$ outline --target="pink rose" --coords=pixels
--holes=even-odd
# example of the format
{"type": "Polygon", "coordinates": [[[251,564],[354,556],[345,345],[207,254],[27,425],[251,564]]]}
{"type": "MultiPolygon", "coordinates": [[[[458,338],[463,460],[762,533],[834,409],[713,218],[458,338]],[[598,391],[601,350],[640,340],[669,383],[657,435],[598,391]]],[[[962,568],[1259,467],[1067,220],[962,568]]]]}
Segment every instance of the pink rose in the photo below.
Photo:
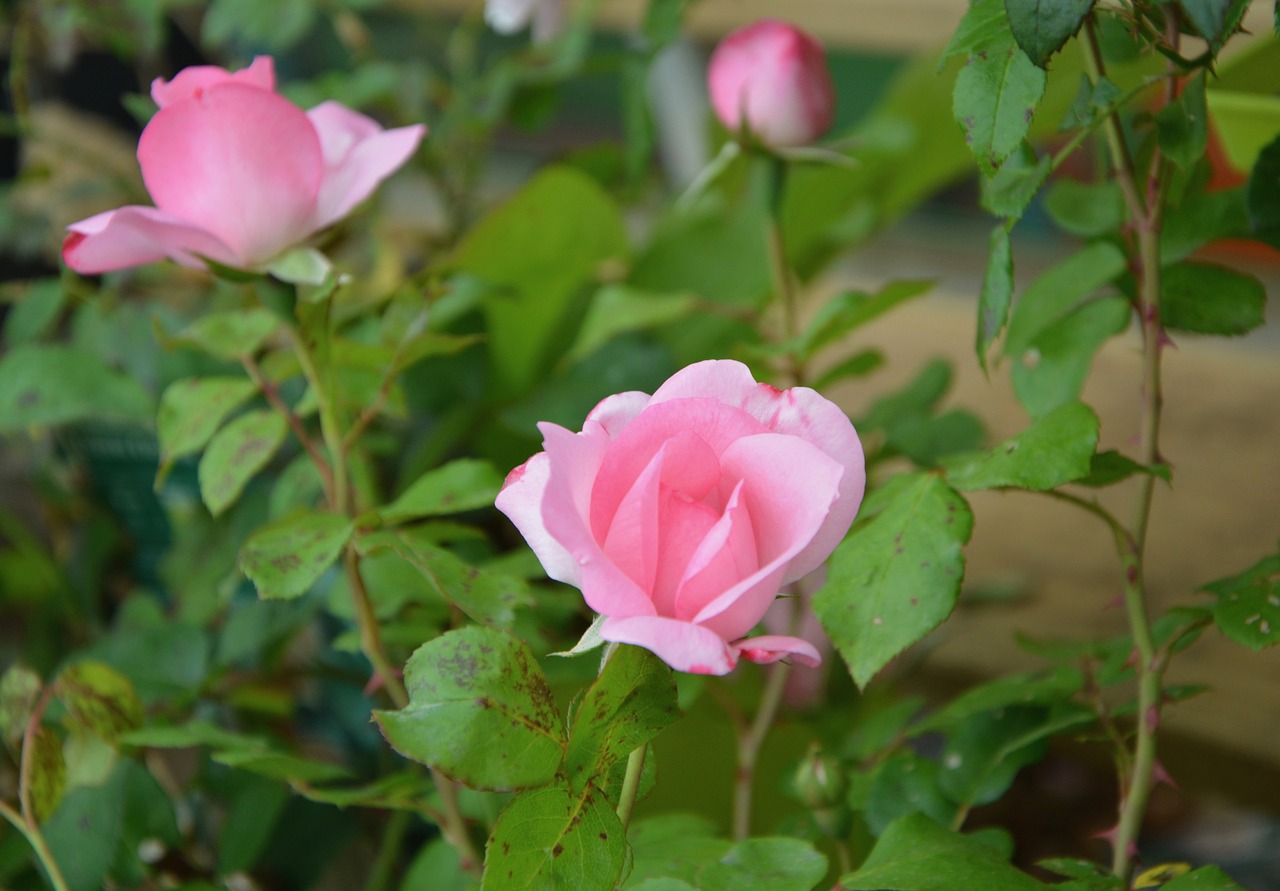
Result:
{"type": "Polygon", "coordinates": [[[496,504],[515,523],[551,577],[580,588],[589,607],[606,618],[599,629],[603,639],[646,647],[677,670],[711,674],[729,673],[739,657],[766,664],[790,655],[806,665],[820,662],[818,651],[803,639],[777,634],[743,639],[760,621],[781,588],[818,568],[843,538],[858,511],[865,484],[864,454],[853,426],[841,409],[810,388],[782,390],[755,381],[746,366],[734,361],[706,361],[681,370],[651,395],[631,391],[606,398],[589,415],[580,434],[546,422],[540,425],[546,449],[510,473],[496,504]]]}
{"type": "Polygon", "coordinates": [[[156,207],[129,206],[102,213],[71,225],[63,246],[64,262],[79,273],[93,274],[152,262],[168,257],[186,266],[200,267],[202,257],[238,269],[257,269],[350,212],[415,151],[426,130],[420,125],[384,131],[376,122],[337,103],[324,102],[306,113],[276,93],[272,58],[258,56],[249,68],[233,73],[209,65],[184,69],[172,81],[154,80],[151,93],[159,108],[141,135],[137,152],[143,178],[156,207]]]}
{"type": "Polygon", "coordinates": [[[834,118],[835,94],[822,45],[804,32],[787,23],[772,19],[763,19],[729,34],[714,50],[708,66],[708,83],[711,103],[721,123],[735,135],[745,130],[765,146],[776,148],[809,144],[828,130],[834,118]]]}

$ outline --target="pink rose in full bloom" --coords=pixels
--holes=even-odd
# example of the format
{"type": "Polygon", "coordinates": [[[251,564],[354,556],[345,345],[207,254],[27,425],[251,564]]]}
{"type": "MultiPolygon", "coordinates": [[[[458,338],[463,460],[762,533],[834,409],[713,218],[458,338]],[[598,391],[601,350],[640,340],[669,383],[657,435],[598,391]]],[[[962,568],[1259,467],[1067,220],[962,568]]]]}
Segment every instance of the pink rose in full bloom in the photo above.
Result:
{"type": "Polygon", "coordinates": [[[580,588],[589,607],[606,618],[599,630],[603,639],[646,647],[677,670],[720,675],[731,671],[740,657],[765,664],[789,656],[804,664],[818,664],[819,652],[805,640],[780,634],[748,638],[783,586],[804,577],[824,562],[849,529],[862,499],[866,479],[862,447],[852,424],[838,407],[810,388],[778,389],[755,381],[746,366],[734,361],[706,361],[682,369],[651,395],[631,391],[606,398],[588,416],[580,434],[550,423],[539,424],[546,449],[510,473],[496,504],[515,523],[551,577],[580,588]]]}
{"type": "Polygon", "coordinates": [[[71,224],[63,245],[63,260],[75,271],[92,274],[153,262],[168,257],[186,266],[200,267],[202,257],[236,269],[257,269],[350,212],[415,151],[426,130],[422,125],[385,130],[374,121],[335,102],[324,102],[306,113],[276,93],[272,58],[259,56],[248,68],[232,73],[214,66],[187,67],[170,81],[155,79],[150,92],[159,109],[141,134],[137,153],[143,178],[156,207],[126,206],[71,224]]]}
{"type": "Polygon", "coordinates": [[[775,19],[763,19],[729,34],[715,49],[708,65],[708,84],[711,103],[721,123],[735,135],[745,130],[766,147],[777,148],[807,145],[830,129],[834,116],[835,93],[822,45],[811,36],[789,24],[775,19]]]}

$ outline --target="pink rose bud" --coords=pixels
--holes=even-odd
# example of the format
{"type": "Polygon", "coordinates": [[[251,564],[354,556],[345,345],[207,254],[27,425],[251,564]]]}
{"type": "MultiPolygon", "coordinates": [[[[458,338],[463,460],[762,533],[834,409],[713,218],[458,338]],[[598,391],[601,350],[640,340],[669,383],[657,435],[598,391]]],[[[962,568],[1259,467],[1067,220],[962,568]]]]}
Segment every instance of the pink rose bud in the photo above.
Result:
{"type": "Polygon", "coordinates": [[[862,446],[848,417],[835,405],[808,387],[783,391],[755,381],[746,366],[734,361],[706,361],[682,369],[651,395],[631,391],[606,398],[588,416],[580,434],[550,423],[539,424],[546,449],[509,474],[496,505],[514,522],[552,578],[580,588],[589,607],[606,618],[598,630],[605,640],[646,647],[678,671],[725,675],[742,658],[766,664],[787,657],[811,666],[821,662],[817,649],[806,640],[781,634],[745,638],[760,621],[784,585],[800,580],[822,564],[847,532],[861,503],[866,478],[862,446]]]}
{"type": "Polygon", "coordinates": [[[75,271],[92,274],[153,262],[168,257],[183,265],[200,268],[202,257],[238,269],[257,269],[349,212],[414,153],[426,130],[422,124],[384,131],[376,122],[335,102],[324,102],[306,113],[276,93],[272,58],[258,56],[249,68],[234,73],[212,66],[189,67],[167,82],[160,78],[152,83],[152,97],[160,108],[141,134],[137,153],[143,178],[156,207],[126,206],[72,224],[63,245],[63,261],[75,271]]]}
{"type": "Polygon", "coordinates": [[[766,146],[774,148],[809,144],[828,130],[834,117],[835,95],[823,48],[817,40],[791,25],[774,19],[763,19],[729,34],[714,50],[708,67],[708,83],[711,103],[722,124],[735,135],[744,131],[766,146]]]}

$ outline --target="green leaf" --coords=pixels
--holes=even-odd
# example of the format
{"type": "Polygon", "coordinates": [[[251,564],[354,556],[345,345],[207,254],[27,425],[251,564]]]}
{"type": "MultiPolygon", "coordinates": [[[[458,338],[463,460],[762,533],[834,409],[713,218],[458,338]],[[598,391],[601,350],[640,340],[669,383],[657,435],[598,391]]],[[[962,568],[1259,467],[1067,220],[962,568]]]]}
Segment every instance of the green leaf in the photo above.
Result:
{"type": "Polygon", "coordinates": [[[154,725],[136,729],[120,735],[119,742],[125,745],[155,748],[184,748],[203,746],[226,750],[246,750],[266,748],[267,744],[265,739],[227,731],[206,721],[194,721],[188,724],[172,726],[154,725]]]}
{"type": "Polygon", "coordinates": [[[1096,719],[1094,713],[1083,706],[1072,705],[1053,710],[1019,707],[1007,708],[972,716],[950,731],[947,745],[942,755],[938,785],[951,800],[962,806],[978,806],[996,801],[1005,793],[1022,767],[1040,760],[1046,751],[1048,737],[1064,728],[1092,724],[1096,719]]]}
{"type": "Polygon", "coordinates": [[[27,343],[18,345],[0,357],[0,433],[13,433],[30,427],[58,425],[88,419],[103,419],[148,422],[153,414],[151,399],[137,382],[109,367],[90,351],[72,346],[27,343]]]}
{"type": "Polygon", "coordinates": [[[1127,217],[1123,196],[1117,184],[1112,180],[1096,183],[1087,183],[1065,178],[1055,180],[1045,194],[1044,206],[1056,224],[1068,233],[1084,238],[1092,238],[1118,231],[1127,217]]]}
{"type": "Polygon", "coordinates": [[[1004,355],[1017,359],[1032,346],[1036,338],[1069,313],[1091,294],[1114,279],[1127,269],[1124,254],[1110,242],[1095,242],[1046,271],[1027,287],[1017,302],[1009,324],[1004,346],[1004,355]]]}
{"type": "Polygon", "coordinates": [[[244,309],[209,313],[202,316],[175,337],[177,342],[190,344],[215,357],[229,361],[238,361],[241,356],[255,354],[280,325],[280,320],[270,311],[260,308],[244,309]]]}
{"type": "Polygon", "coordinates": [[[165,472],[175,459],[201,450],[229,415],[255,392],[255,385],[245,377],[184,378],[169,385],[162,394],[157,419],[157,432],[159,441],[161,473],[165,472]]]}
{"type": "Polygon", "coordinates": [[[1199,188],[1192,188],[1178,205],[1167,209],[1160,241],[1160,256],[1162,265],[1168,265],[1186,258],[1210,242],[1223,238],[1252,238],[1247,191],[1245,186],[1212,192],[1207,192],[1199,188]]]}
{"type": "Polygon", "coordinates": [[[404,673],[411,702],[403,710],[375,712],[375,717],[389,743],[404,756],[433,767],[472,788],[513,789],[543,786],[555,776],[564,755],[565,741],[550,688],[526,644],[503,632],[477,626],[451,631],[423,645],[411,656],[404,673]]]}
{"type": "Polygon", "coordinates": [[[28,283],[7,313],[3,326],[5,343],[10,347],[37,340],[49,332],[60,317],[68,295],[58,278],[43,278],[28,283]]]}
{"type": "Polygon", "coordinates": [[[1246,891],[1243,887],[1235,882],[1217,866],[1205,866],[1180,876],[1161,886],[1159,891],[1246,891]]]}
{"type": "Polygon", "coordinates": [[[473,274],[496,287],[483,300],[489,335],[489,354],[497,391],[505,396],[526,392],[560,356],[577,326],[573,311],[580,288],[592,279],[602,261],[625,254],[628,245],[619,206],[591,178],[570,168],[551,167],[534,176],[517,194],[484,218],[470,230],[456,250],[453,261],[457,269],[473,274]]]}
{"type": "Polygon", "coordinates": [[[416,569],[442,599],[456,606],[478,623],[497,627],[509,627],[514,620],[516,608],[532,603],[532,597],[527,584],[522,579],[474,566],[434,543],[432,529],[413,528],[374,533],[360,537],[357,544],[362,553],[373,553],[384,548],[389,549],[416,569]]]}
{"type": "Polygon", "coordinates": [[[1246,199],[1251,228],[1256,238],[1274,247],[1280,248],[1280,136],[1262,148],[1247,184],[1246,199]]]}
{"type": "Polygon", "coordinates": [[[1240,335],[1260,327],[1265,321],[1266,289],[1262,282],[1252,275],[1209,263],[1183,262],[1164,268],[1161,281],[1161,317],[1166,327],[1173,330],[1222,335],[1240,335]]]}
{"type": "Polygon", "coordinates": [[[242,547],[239,563],[242,570],[254,583],[262,599],[293,599],[307,592],[338,558],[354,530],[354,524],[344,516],[324,513],[296,515],[257,530],[242,547]]]}
{"type": "Polygon", "coordinates": [[[800,359],[807,359],[820,349],[842,337],[849,332],[884,314],[899,305],[926,293],[933,285],[932,280],[902,280],[891,282],[873,294],[857,291],[842,292],[829,300],[820,308],[792,348],[800,359]]]}
{"type": "Polygon", "coordinates": [[[487,845],[482,891],[539,891],[558,887],[578,891],[612,891],[622,874],[626,853],[625,831],[608,799],[591,785],[582,793],[574,793],[566,786],[558,784],[547,788],[526,792],[516,797],[501,814],[487,845]]]}
{"type": "Polygon", "coordinates": [[[340,765],[303,758],[283,752],[260,750],[255,749],[215,752],[212,756],[213,761],[271,779],[292,782],[315,783],[350,778],[350,772],[340,765]]]}
{"type": "Polygon", "coordinates": [[[383,521],[392,524],[422,518],[458,513],[485,507],[491,507],[502,485],[502,478],[489,462],[475,459],[457,459],[423,474],[403,493],[380,512],[383,521]]]}
{"type": "Polygon", "coordinates": [[[634,824],[628,832],[633,856],[633,865],[626,888],[630,889],[646,882],[663,878],[673,879],[696,885],[702,869],[726,854],[731,846],[729,842],[715,836],[715,826],[704,817],[681,813],[673,813],[641,820],[634,824]]]}
{"type": "Polygon", "coordinates": [[[702,213],[679,214],[662,221],[649,244],[634,261],[627,282],[632,287],[655,293],[692,293],[708,301],[743,308],[759,307],[772,291],[772,282],[766,247],[769,222],[765,211],[755,206],[728,208],[721,207],[702,213]]]}
{"type": "Polygon", "coordinates": [[[476,880],[465,870],[461,868],[457,851],[449,842],[442,838],[436,838],[423,846],[405,872],[399,886],[399,891],[472,891],[477,887],[476,880]]]}
{"type": "Polygon", "coordinates": [[[295,791],[309,800],[342,808],[354,806],[420,812],[422,802],[430,793],[431,781],[417,770],[405,770],[395,773],[390,773],[370,782],[357,785],[333,786],[326,787],[306,786],[295,787],[295,791]]]}
{"type": "Polygon", "coordinates": [[[948,484],[960,491],[1013,487],[1042,491],[1079,479],[1089,473],[1098,438],[1099,422],[1093,411],[1081,403],[1066,403],[1042,417],[1021,433],[983,454],[949,458],[945,462],[948,484]]]}
{"type": "Polygon", "coordinates": [[[655,655],[638,647],[624,645],[615,650],[575,710],[565,764],[565,772],[574,791],[582,791],[588,782],[605,789],[602,780],[614,763],[626,758],[636,748],[649,742],[664,728],[679,718],[680,713],[676,703],[676,689],[671,670],[655,655]]]}
{"type": "Polygon", "coordinates": [[[1195,27],[1197,33],[1216,49],[1234,30],[1250,0],[1178,0],[1178,5],[1195,27]]]}
{"type": "Polygon", "coordinates": [[[850,804],[856,808],[861,804],[868,827],[875,836],[883,833],[895,821],[912,814],[921,814],[941,824],[950,823],[957,808],[943,793],[939,785],[939,764],[908,750],[896,753],[880,764],[871,779],[871,784],[863,804],[855,798],[857,789],[851,790],[850,804]]]}
{"type": "Polygon", "coordinates": [[[124,733],[141,727],[144,715],[142,705],[132,684],[116,670],[100,662],[84,661],[75,663],[63,669],[55,682],[54,691],[67,710],[67,722],[74,730],[90,733],[109,743],[114,743],[124,733]]]}
{"type": "Polygon", "coordinates": [[[969,148],[983,170],[990,175],[1014,151],[1021,145],[1028,132],[1034,111],[1044,93],[1046,82],[1046,71],[1036,66],[1017,45],[1010,45],[1007,49],[990,51],[971,57],[956,79],[952,113],[964,130],[969,148]]]}
{"type": "Polygon", "coordinates": [[[1258,651],[1280,642],[1280,553],[1264,558],[1244,572],[1208,583],[1200,589],[1219,597],[1213,611],[1215,622],[1221,632],[1234,641],[1253,650],[1258,651]]]}
{"type": "Polygon", "coordinates": [[[841,878],[840,883],[849,891],[936,891],[942,887],[950,891],[1042,891],[1046,886],[1014,868],[986,844],[942,827],[926,816],[914,814],[902,818],[888,827],[859,869],[841,878]]]}
{"type": "Polygon", "coordinates": [[[1013,262],[1008,227],[1002,223],[993,228],[989,242],[989,255],[980,293],[978,315],[977,337],[975,347],[978,359],[983,370],[987,371],[987,353],[992,343],[1004,328],[1008,318],[1013,292],[1013,262]]]}
{"type": "Polygon", "coordinates": [[[981,206],[992,214],[1011,220],[1020,219],[1052,170],[1052,157],[1047,154],[1038,157],[1029,143],[1023,142],[999,167],[993,176],[981,178],[981,206]]]}
{"type": "Polygon", "coordinates": [[[1139,473],[1148,473],[1158,476],[1168,482],[1172,479],[1168,465],[1162,464],[1151,467],[1144,466],[1114,450],[1109,450],[1092,455],[1089,476],[1075,481],[1079,484],[1092,487],[1105,487],[1121,481],[1139,473]]]}
{"type": "Polygon", "coordinates": [[[267,272],[281,281],[292,284],[320,286],[332,272],[333,267],[328,258],[318,250],[308,247],[300,247],[293,249],[271,261],[266,268],[267,272]]]}
{"type": "Polygon", "coordinates": [[[1005,51],[1015,43],[1003,0],[975,0],[969,7],[957,28],[943,54],[943,60],[956,55],[976,55],[993,51],[1005,51]]]}
{"type": "Polygon", "coordinates": [[[255,410],[239,416],[215,435],[209,443],[198,465],[198,477],[202,498],[212,514],[217,516],[236,501],[251,478],[268,463],[285,439],[288,425],[280,415],[268,410],[255,410]]]}
{"type": "Polygon", "coordinates": [[[611,284],[603,287],[594,295],[576,340],[568,355],[571,360],[584,358],[619,335],[675,322],[689,315],[696,308],[696,295],[687,292],[667,293],[642,290],[625,285],[611,284]]]}
{"type": "Polygon", "coordinates": [[[28,788],[34,819],[42,823],[54,813],[62,799],[66,784],[66,765],[64,761],[62,742],[51,729],[41,726],[30,737],[30,748],[25,754],[30,779],[28,788]]]}
{"type": "Polygon", "coordinates": [[[1081,74],[1079,87],[1076,97],[1061,123],[1061,130],[1088,129],[1096,124],[1100,117],[1108,113],[1114,104],[1125,94],[1109,80],[1103,77],[1094,82],[1086,74],[1081,74]]]}
{"type": "Polygon", "coordinates": [[[891,499],[881,512],[839,545],[831,561],[828,581],[814,597],[814,610],[847,663],[858,686],[863,688],[888,661],[940,624],[954,607],[964,569],[963,548],[972,530],[972,515],[966,502],[938,477],[931,474],[911,474],[895,479],[891,499]]]}
{"type": "Polygon", "coordinates": [[[0,678],[0,734],[7,745],[17,752],[28,722],[43,686],[40,675],[21,663],[14,663],[8,667],[0,678]]]}
{"type": "Polygon", "coordinates": [[[1130,308],[1126,299],[1110,297],[1085,304],[1038,335],[1011,371],[1016,395],[1032,418],[1043,417],[1062,405],[1078,401],[1094,356],[1103,343],[1112,336],[1124,330],[1130,319],[1130,308]]]}
{"type": "Polygon", "coordinates": [[[1001,677],[972,688],[954,699],[944,707],[932,713],[911,728],[912,736],[958,724],[975,715],[1016,706],[1045,705],[1067,702],[1084,687],[1084,676],[1077,667],[1058,666],[1047,669],[1039,669],[1001,677]]]}
{"type": "Polygon", "coordinates": [[[103,786],[80,787],[67,794],[43,827],[44,834],[54,859],[59,865],[70,891],[100,891],[116,857],[124,831],[123,822],[125,801],[123,771],[117,769],[103,786]]]}
{"type": "Polygon", "coordinates": [[[1070,38],[1075,35],[1093,5],[1093,0],[1005,0],[1005,6],[1008,13],[1010,27],[1019,46],[1035,64],[1043,68],[1051,55],[1061,49],[1070,38]]]}
{"type": "Polygon", "coordinates": [[[830,385],[846,378],[864,376],[874,371],[883,365],[885,360],[882,352],[876,349],[866,349],[855,354],[818,375],[810,384],[812,388],[821,392],[827,389],[830,385]]]}
{"type": "Polygon", "coordinates": [[[701,874],[699,888],[703,891],[811,891],[821,880],[827,871],[827,858],[806,841],[790,838],[749,838],[737,843],[721,858],[705,867],[701,874]]]}
{"type": "Polygon", "coordinates": [[[1205,97],[1205,73],[1200,74],[1184,82],[1183,92],[1177,99],[1158,111],[1155,116],[1158,143],[1164,154],[1180,168],[1190,168],[1204,155],[1208,142],[1208,115],[1205,97]]]}

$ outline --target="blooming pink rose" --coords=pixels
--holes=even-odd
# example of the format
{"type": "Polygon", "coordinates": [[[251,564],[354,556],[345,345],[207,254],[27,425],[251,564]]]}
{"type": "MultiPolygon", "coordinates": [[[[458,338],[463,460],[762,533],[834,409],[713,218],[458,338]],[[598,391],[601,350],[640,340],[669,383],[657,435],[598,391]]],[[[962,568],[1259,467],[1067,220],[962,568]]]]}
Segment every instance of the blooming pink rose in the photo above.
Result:
{"type": "Polygon", "coordinates": [[[766,146],[777,148],[809,144],[828,130],[834,118],[835,94],[822,45],[806,33],[780,20],[763,19],[729,34],[714,50],[708,68],[708,85],[712,105],[722,125],[735,134],[745,130],[766,146]]]}
{"type": "Polygon", "coordinates": [[[188,67],[169,82],[156,78],[150,91],[159,108],[141,135],[137,152],[143,178],[156,207],[126,206],[72,224],[63,245],[64,262],[79,273],[93,274],[152,262],[168,257],[186,266],[200,267],[202,257],[238,269],[256,269],[348,213],[413,154],[426,131],[422,124],[384,131],[376,122],[337,103],[326,101],[306,113],[276,93],[272,58],[258,56],[249,68],[233,73],[211,66],[188,67]]]}
{"type": "Polygon", "coordinates": [[[551,577],[579,588],[590,607],[605,618],[599,630],[605,640],[645,646],[677,670],[711,674],[729,673],[739,656],[765,664],[789,656],[808,665],[821,661],[817,650],[803,639],[777,634],[744,639],[764,615],[782,586],[800,579],[822,564],[847,532],[860,505],[865,483],[864,453],[852,424],[839,408],[810,388],[778,389],[755,381],[746,366],[734,361],[704,361],[681,370],[651,395],[631,391],[606,398],[589,415],[580,434],[549,423],[540,424],[545,449],[509,475],[496,504],[515,523],[551,577]]]}

